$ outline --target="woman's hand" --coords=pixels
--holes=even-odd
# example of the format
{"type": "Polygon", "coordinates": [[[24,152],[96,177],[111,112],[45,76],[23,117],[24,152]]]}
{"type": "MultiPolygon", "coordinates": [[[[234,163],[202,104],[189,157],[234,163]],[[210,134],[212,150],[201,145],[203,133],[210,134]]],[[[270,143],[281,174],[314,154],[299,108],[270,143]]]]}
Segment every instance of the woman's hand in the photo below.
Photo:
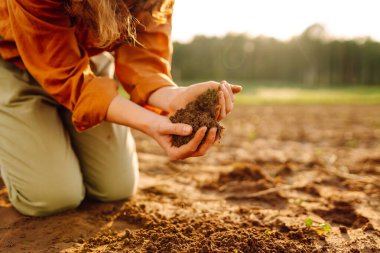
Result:
{"type": "Polygon", "coordinates": [[[188,143],[179,147],[172,146],[172,135],[177,135],[186,136],[192,133],[192,129],[190,125],[180,123],[174,124],[167,118],[160,115],[157,120],[151,124],[151,128],[148,132],[159,144],[165,151],[168,155],[170,159],[175,160],[181,160],[185,159],[189,157],[194,157],[203,156],[211,147],[217,140],[216,134],[217,130],[216,128],[212,128],[208,133],[205,139],[204,143],[201,143],[206,133],[207,129],[206,127],[200,128],[196,133],[193,139],[188,143]]]}
{"type": "Polygon", "coordinates": [[[196,84],[186,87],[164,87],[154,92],[150,97],[148,101],[150,105],[160,108],[171,113],[175,112],[177,110],[185,107],[188,103],[193,101],[200,95],[204,92],[209,89],[213,89],[218,90],[219,104],[218,106],[217,119],[219,121],[226,117],[226,115],[232,111],[234,106],[234,102],[235,98],[234,95],[242,90],[242,87],[238,85],[232,85],[225,81],[223,81],[220,83],[212,81],[205,82],[196,84]]]}
{"type": "Polygon", "coordinates": [[[189,125],[180,123],[176,124],[172,123],[168,118],[152,112],[141,107],[119,95],[112,100],[112,101],[108,109],[106,119],[111,122],[128,126],[134,128],[143,132],[155,139],[168,155],[171,160],[181,160],[190,157],[203,156],[217,140],[216,133],[216,128],[212,128],[208,133],[203,143],[201,143],[206,133],[206,127],[200,128],[196,133],[193,139],[189,143],[177,148],[172,145],[172,135],[178,135],[185,136],[192,133],[192,127],[189,125]]]}

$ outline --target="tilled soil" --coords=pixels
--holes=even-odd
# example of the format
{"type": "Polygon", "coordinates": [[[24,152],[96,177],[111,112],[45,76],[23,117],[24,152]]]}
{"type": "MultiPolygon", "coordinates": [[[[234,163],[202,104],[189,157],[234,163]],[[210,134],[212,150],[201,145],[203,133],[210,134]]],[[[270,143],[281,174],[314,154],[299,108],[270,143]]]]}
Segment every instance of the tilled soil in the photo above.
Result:
{"type": "Polygon", "coordinates": [[[169,161],[158,146],[151,140],[142,134],[135,132],[139,155],[141,176],[139,192],[133,199],[124,202],[110,203],[98,203],[87,200],[77,209],[46,218],[30,218],[19,215],[9,205],[4,187],[0,187],[0,252],[380,252],[380,106],[257,106],[253,107],[239,107],[222,123],[226,129],[225,137],[205,157],[176,162],[169,161]],[[332,226],[331,232],[320,230],[318,225],[328,223],[332,226]],[[307,227],[304,220],[309,217],[314,221],[313,227],[307,227]]]}

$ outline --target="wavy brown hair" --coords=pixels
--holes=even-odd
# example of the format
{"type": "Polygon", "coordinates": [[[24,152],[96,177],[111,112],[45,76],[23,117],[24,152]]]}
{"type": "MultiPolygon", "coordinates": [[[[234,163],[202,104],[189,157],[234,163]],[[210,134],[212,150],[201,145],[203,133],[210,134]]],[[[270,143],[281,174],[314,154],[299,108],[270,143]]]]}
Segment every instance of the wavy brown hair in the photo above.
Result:
{"type": "Polygon", "coordinates": [[[85,25],[95,40],[95,45],[103,48],[108,47],[116,41],[130,41],[134,43],[138,42],[136,38],[136,26],[139,22],[135,17],[136,14],[142,11],[150,12],[155,21],[161,23],[166,22],[166,18],[171,12],[171,8],[174,0],[65,0],[64,2],[65,8],[70,15],[85,25]]]}

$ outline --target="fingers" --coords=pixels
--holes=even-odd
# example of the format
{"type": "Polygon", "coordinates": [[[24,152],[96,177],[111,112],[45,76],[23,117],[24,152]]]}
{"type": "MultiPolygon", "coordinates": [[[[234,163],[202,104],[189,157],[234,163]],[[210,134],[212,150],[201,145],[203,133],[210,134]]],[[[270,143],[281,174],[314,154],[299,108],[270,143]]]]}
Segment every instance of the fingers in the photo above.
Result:
{"type": "Polygon", "coordinates": [[[189,142],[186,144],[178,148],[172,148],[172,152],[169,152],[169,157],[173,160],[181,160],[189,157],[197,151],[200,144],[204,137],[207,130],[207,127],[202,127],[196,132],[193,139],[189,142]]]}
{"type": "Polygon", "coordinates": [[[217,128],[213,127],[215,128],[211,128],[210,131],[209,131],[204,143],[200,146],[196,152],[191,155],[193,157],[203,156],[212,146],[215,142],[216,138],[217,128]]]}
{"type": "Polygon", "coordinates": [[[172,135],[173,134],[175,135],[186,136],[192,133],[192,127],[189,125],[181,123],[176,123],[174,124],[169,122],[161,125],[160,124],[159,130],[158,130],[160,134],[168,134],[172,135]]]}
{"type": "Polygon", "coordinates": [[[212,146],[216,141],[220,140],[222,134],[223,134],[224,130],[222,129],[221,135],[217,137],[217,128],[215,127],[211,128],[208,133],[202,145],[200,145],[205,136],[207,129],[206,127],[201,127],[196,133],[193,139],[188,143],[178,148],[171,147],[172,151],[168,152],[170,159],[175,160],[181,160],[185,159],[189,157],[196,157],[205,155],[206,153],[212,146]]]}
{"type": "Polygon", "coordinates": [[[223,91],[219,91],[218,93],[220,109],[219,117],[216,119],[219,121],[226,117],[226,105],[224,93],[223,91]]]}
{"type": "Polygon", "coordinates": [[[221,91],[223,91],[224,98],[225,100],[225,104],[226,114],[230,113],[231,112],[233,108],[233,104],[232,100],[234,96],[232,92],[229,91],[229,87],[228,89],[227,86],[230,87],[230,85],[226,82],[221,82],[220,88],[221,86],[221,91]]]}
{"type": "Polygon", "coordinates": [[[228,91],[232,101],[233,104],[235,100],[234,94],[231,87],[233,85],[228,84],[226,81],[221,82],[223,83],[224,82],[225,85],[228,91]]]}
{"type": "Polygon", "coordinates": [[[239,93],[242,89],[242,87],[238,85],[232,85],[230,84],[226,81],[222,81],[220,84],[219,89],[223,94],[223,99],[220,94],[219,97],[219,104],[221,108],[219,114],[218,110],[216,114],[219,117],[216,117],[218,121],[221,120],[226,117],[226,115],[232,111],[233,109],[235,100],[234,93],[239,93]]]}
{"type": "Polygon", "coordinates": [[[194,136],[195,137],[186,144],[182,146],[184,149],[188,150],[188,155],[193,153],[197,151],[199,145],[203,139],[205,134],[207,130],[207,127],[201,127],[196,133],[194,136]]]}

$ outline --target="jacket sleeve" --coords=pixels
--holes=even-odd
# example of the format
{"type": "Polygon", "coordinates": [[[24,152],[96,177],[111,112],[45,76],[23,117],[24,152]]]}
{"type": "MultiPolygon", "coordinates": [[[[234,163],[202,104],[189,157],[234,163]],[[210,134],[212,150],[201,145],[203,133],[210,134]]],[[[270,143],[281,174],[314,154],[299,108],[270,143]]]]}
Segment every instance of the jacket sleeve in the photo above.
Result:
{"type": "Polygon", "coordinates": [[[75,127],[78,131],[83,131],[98,124],[104,120],[110,103],[117,94],[117,83],[111,79],[96,77],[91,71],[89,65],[89,57],[86,52],[79,44],[75,35],[75,27],[71,27],[70,17],[64,12],[63,1],[55,0],[8,0],[8,7],[10,18],[11,26],[18,51],[27,70],[46,91],[60,103],[73,112],[72,120],[75,127]]]}
{"type": "MultiPolygon", "coordinates": [[[[153,18],[151,14],[147,12],[142,12],[137,15],[137,19],[141,24],[137,26],[137,39],[138,43],[135,45],[125,44],[118,48],[115,55],[116,65],[116,74],[118,79],[124,88],[131,96],[131,100],[141,105],[146,105],[149,95],[156,90],[165,86],[176,86],[171,77],[171,58],[172,54],[171,31],[171,14],[168,15],[165,23],[157,23],[153,18]]],[[[168,8],[172,9],[172,6],[168,8]]]]}

